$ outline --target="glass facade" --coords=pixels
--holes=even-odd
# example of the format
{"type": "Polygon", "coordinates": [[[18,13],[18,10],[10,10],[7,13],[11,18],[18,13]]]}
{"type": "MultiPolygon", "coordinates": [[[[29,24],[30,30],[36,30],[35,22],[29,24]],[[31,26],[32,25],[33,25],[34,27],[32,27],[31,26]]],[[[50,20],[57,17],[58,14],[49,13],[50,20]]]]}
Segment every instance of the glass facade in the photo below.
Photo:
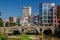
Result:
{"type": "Polygon", "coordinates": [[[56,12],[55,3],[54,5],[51,3],[41,3],[39,6],[39,12],[42,18],[41,21],[43,22],[40,24],[45,25],[46,25],[46,24],[50,26],[51,25],[55,25],[56,21],[56,12]]]}

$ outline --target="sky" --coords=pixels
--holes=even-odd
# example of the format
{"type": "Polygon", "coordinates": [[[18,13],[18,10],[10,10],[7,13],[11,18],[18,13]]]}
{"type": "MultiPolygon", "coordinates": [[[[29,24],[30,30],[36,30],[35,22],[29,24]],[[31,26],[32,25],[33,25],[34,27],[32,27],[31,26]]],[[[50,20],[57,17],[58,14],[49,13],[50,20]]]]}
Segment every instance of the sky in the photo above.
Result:
{"type": "Polygon", "coordinates": [[[35,13],[39,13],[39,4],[43,2],[51,3],[55,3],[56,5],[60,5],[60,0],[0,0],[0,11],[2,14],[0,17],[3,17],[1,18],[6,19],[10,17],[11,16],[15,16],[16,18],[20,16],[22,16],[22,8],[25,6],[31,6],[32,10],[32,15],[37,14],[35,13]]]}

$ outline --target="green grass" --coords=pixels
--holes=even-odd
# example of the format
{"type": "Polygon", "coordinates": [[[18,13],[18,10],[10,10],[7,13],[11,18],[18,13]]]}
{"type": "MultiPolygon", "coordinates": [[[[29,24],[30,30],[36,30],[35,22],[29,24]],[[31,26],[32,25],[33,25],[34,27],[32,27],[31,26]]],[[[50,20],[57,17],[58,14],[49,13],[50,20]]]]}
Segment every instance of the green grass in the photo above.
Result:
{"type": "Polygon", "coordinates": [[[8,40],[33,40],[28,36],[30,35],[17,35],[15,36],[19,38],[8,38],[8,40]]]}
{"type": "Polygon", "coordinates": [[[8,38],[8,40],[19,40],[21,39],[15,38],[8,38]]]}
{"type": "Polygon", "coordinates": [[[0,40],[7,40],[7,36],[4,34],[0,34],[0,40]]]}
{"type": "Polygon", "coordinates": [[[21,38],[18,39],[23,40],[32,40],[31,37],[30,39],[28,35],[19,35],[21,36],[16,36],[21,38]]]}

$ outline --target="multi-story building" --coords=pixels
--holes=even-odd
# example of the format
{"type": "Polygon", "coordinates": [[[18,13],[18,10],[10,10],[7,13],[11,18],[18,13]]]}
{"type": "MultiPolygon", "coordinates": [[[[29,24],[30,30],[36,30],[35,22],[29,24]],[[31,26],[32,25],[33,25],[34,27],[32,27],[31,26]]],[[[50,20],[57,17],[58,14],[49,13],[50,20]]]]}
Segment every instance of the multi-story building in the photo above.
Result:
{"type": "Polygon", "coordinates": [[[55,26],[56,24],[56,7],[54,3],[41,3],[39,6],[39,14],[42,18],[41,21],[41,25],[44,26],[55,26]]]}
{"type": "Polygon", "coordinates": [[[40,25],[40,19],[39,14],[35,14],[34,16],[31,16],[30,21],[31,25],[38,25],[36,26],[40,25]]]}
{"type": "Polygon", "coordinates": [[[25,25],[23,23],[23,17],[18,18],[21,20],[19,21],[21,25],[25,25]]]}
{"type": "Polygon", "coordinates": [[[28,25],[29,23],[29,18],[31,15],[31,7],[29,6],[24,6],[22,12],[23,14],[22,19],[23,17],[23,22],[22,22],[24,25],[28,25]]]}
{"type": "Polygon", "coordinates": [[[29,6],[24,6],[23,9],[23,17],[26,17],[31,16],[31,7],[29,6]]]}
{"type": "Polygon", "coordinates": [[[9,16],[9,21],[13,23],[17,22],[16,21],[16,17],[12,16],[10,18],[9,16]]]}
{"type": "Polygon", "coordinates": [[[59,20],[57,16],[56,17],[56,26],[60,25],[59,24],[59,20]]]}

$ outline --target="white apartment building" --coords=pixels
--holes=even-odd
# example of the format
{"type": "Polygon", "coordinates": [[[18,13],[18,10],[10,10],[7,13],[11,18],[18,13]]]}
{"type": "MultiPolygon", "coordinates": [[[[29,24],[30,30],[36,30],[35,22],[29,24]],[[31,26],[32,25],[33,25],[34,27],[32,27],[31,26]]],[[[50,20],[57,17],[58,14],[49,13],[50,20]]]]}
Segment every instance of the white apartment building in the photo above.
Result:
{"type": "Polygon", "coordinates": [[[29,16],[31,16],[31,7],[29,6],[24,6],[22,11],[23,15],[22,18],[23,16],[23,20],[20,20],[24,22],[22,22],[23,24],[24,25],[28,25],[29,21],[28,23],[29,16]]]}
{"type": "Polygon", "coordinates": [[[23,17],[26,17],[31,16],[31,7],[29,6],[24,6],[23,9],[23,17]]]}

